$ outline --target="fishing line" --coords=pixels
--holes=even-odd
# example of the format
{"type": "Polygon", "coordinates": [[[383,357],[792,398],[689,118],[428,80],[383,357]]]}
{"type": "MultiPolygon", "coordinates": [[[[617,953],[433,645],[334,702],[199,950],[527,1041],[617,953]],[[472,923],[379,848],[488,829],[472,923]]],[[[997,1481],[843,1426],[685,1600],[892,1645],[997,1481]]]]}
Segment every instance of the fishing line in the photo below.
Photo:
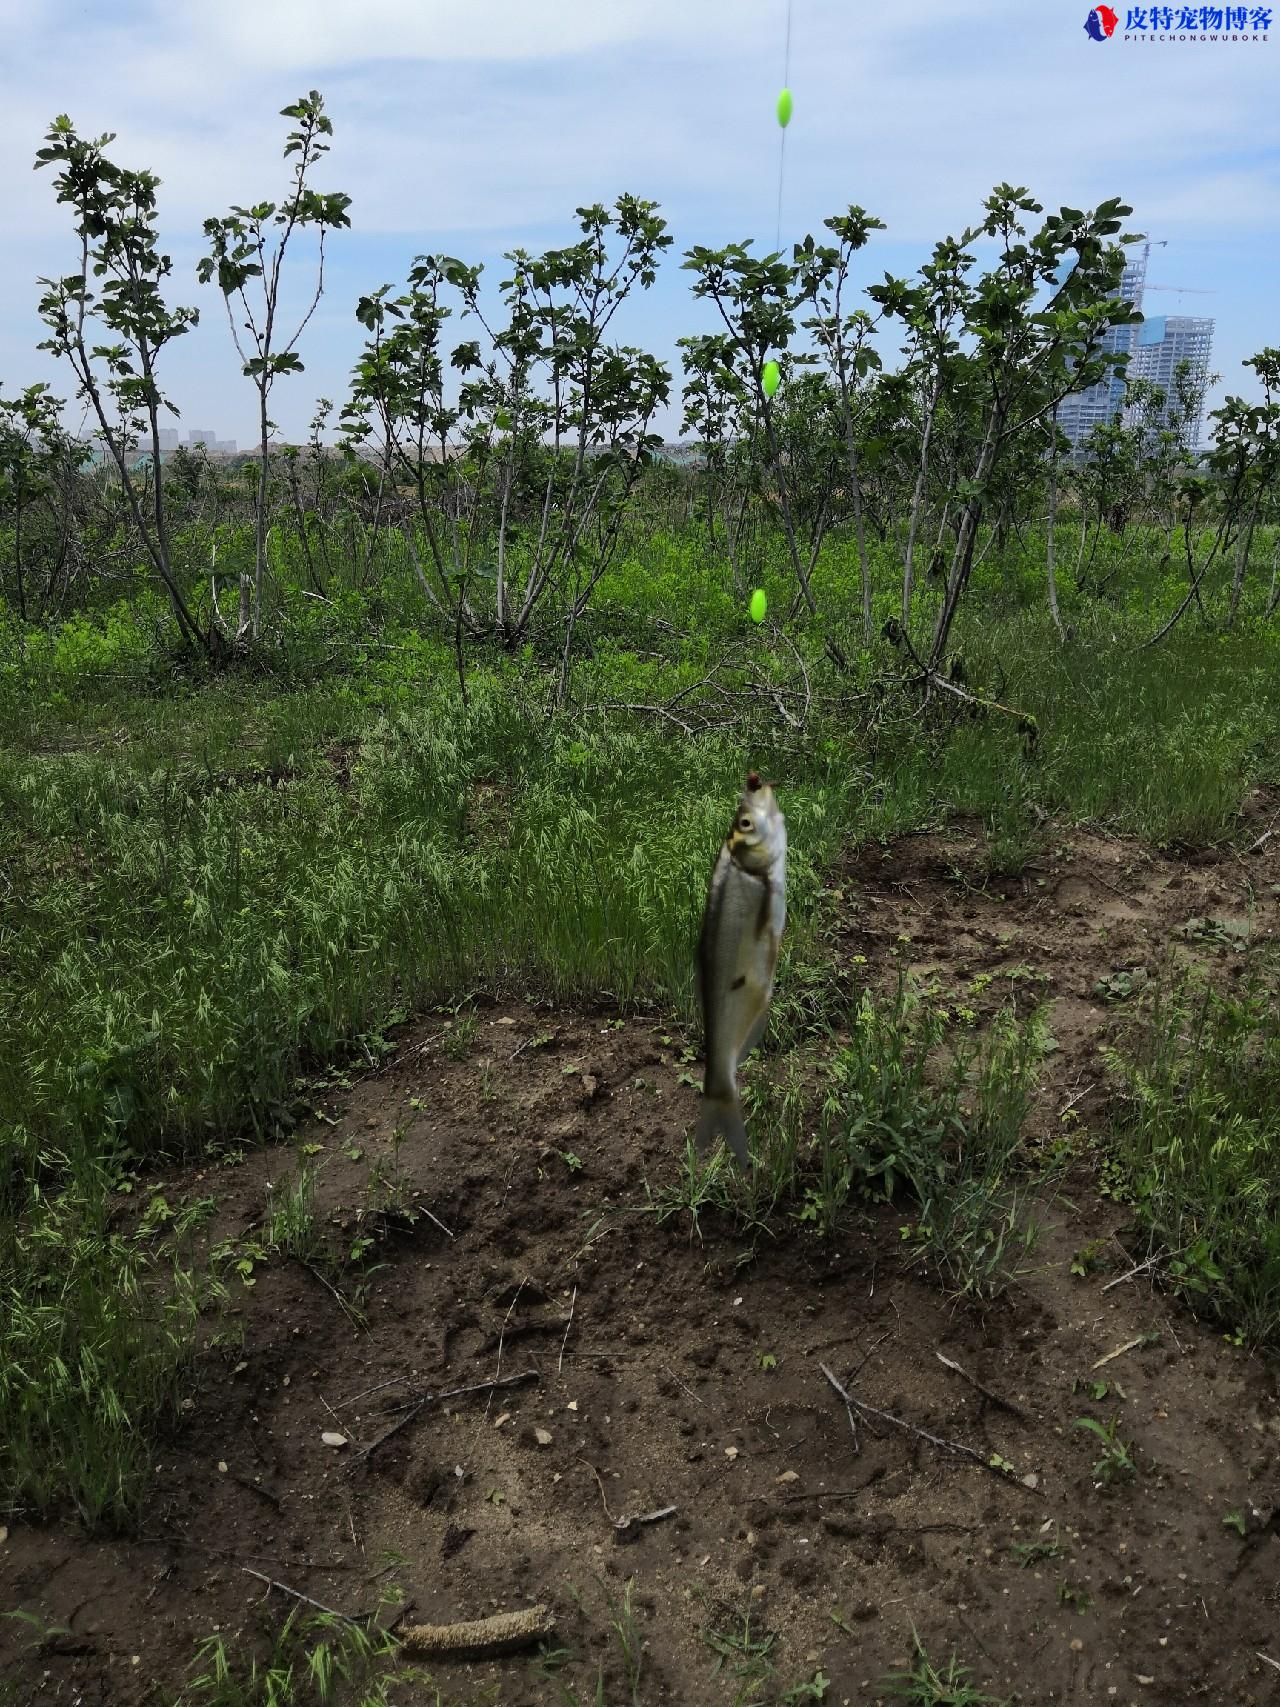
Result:
{"type": "Polygon", "coordinates": [[[780,236],[783,195],[786,128],[790,115],[790,81],[789,72],[792,19],[792,0],[786,0],[786,15],[783,86],[778,105],[778,115],[781,133],[779,155],[775,248],[781,250],[780,236]]]}

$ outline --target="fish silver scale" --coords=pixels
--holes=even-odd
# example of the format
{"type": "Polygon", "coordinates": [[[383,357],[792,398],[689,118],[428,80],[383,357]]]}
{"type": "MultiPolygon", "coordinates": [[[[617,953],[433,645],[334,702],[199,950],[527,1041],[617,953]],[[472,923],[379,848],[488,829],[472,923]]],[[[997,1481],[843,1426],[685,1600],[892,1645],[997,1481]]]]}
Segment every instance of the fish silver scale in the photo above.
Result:
{"type": "Polygon", "coordinates": [[[713,870],[698,949],[697,969],[704,1024],[706,1062],[702,1105],[695,1140],[703,1154],[722,1137],[744,1169],[749,1165],[748,1141],[737,1088],[737,1068],[759,1041],[767,1022],[780,941],[786,918],[786,826],[771,787],[752,773],[741,797],[733,823],[713,870]]]}

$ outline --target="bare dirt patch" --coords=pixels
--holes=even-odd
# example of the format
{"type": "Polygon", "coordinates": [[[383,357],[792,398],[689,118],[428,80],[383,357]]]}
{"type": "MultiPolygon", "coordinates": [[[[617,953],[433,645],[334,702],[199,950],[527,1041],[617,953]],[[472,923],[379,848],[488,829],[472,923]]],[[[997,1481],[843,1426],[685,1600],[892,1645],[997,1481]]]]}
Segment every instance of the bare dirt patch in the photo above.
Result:
{"type": "MultiPolygon", "coordinates": [[[[984,1320],[952,1304],[904,1262],[896,1212],[877,1208],[825,1246],[800,1229],[750,1250],[726,1228],[645,1216],[646,1184],[667,1181],[697,1101],[681,1035],[655,1018],[542,1009],[515,1001],[405,1028],[388,1063],[346,1089],[332,1088],[297,1143],[321,1146],[317,1208],[331,1238],[353,1239],[370,1164],[398,1153],[412,1201],[435,1215],[385,1239],[359,1330],[318,1276],[298,1262],[271,1262],[233,1300],[244,1343],[209,1353],[192,1411],[162,1449],[143,1539],[90,1542],[69,1522],[37,1526],[15,1513],[0,1552],[2,1602],[71,1631],[38,1644],[16,1623],[0,1627],[0,1671],[19,1701],[138,1704],[178,1685],[197,1639],[217,1628],[241,1650],[287,1609],[244,1565],[352,1615],[371,1610],[387,1580],[404,1586],[411,1622],[445,1623],[549,1601],[584,1699],[603,1663],[610,1702],[630,1700],[608,1614],[628,1578],[644,1652],[639,1702],[730,1703],[738,1686],[707,1640],[710,1631],[773,1634],[771,1700],[821,1673],[827,1702],[882,1700],[884,1675],[909,1656],[913,1626],[936,1659],[956,1650],[990,1692],[1022,1702],[1280,1702],[1280,1599],[1280,1385],[1275,1364],[1249,1358],[1134,1276],[1122,1210],[1100,1198],[1083,1162],[1041,1211],[1044,1229],[1030,1273],[984,1320]],[[820,1363],[868,1404],[997,1462],[983,1465],[865,1416],[854,1434],[820,1363]],[[1132,1482],[1099,1486],[1100,1442],[1076,1421],[1116,1422],[1138,1465],[1132,1482]],[[365,1458],[410,1396],[531,1372],[530,1382],[431,1403],[365,1458]],[[617,1520],[674,1505],[673,1517],[617,1530],[617,1520]]],[[[859,849],[837,875],[830,951],[850,987],[890,985],[904,962],[990,1009],[1015,985],[1045,994],[1059,1048],[1047,1058],[1033,1135],[1047,1142],[1106,1106],[1104,1045],[1122,1007],[1098,981],[1156,967],[1165,953],[1218,955],[1230,976],[1231,945],[1173,936],[1191,918],[1234,918],[1259,935],[1276,927],[1277,840],[1248,856],[1168,857],[1133,844],[1047,827],[1044,851],[1016,878],[983,882],[981,839],[963,829],[859,849]]],[[[217,1194],[216,1239],[249,1232],[298,1157],[286,1146],[164,1180],[169,1194],[217,1194]]],[[[559,1701],[556,1683],[514,1657],[439,1668],[439,1682],[462,1701],[491,1683],[513,1704],[559,1701]]]]}

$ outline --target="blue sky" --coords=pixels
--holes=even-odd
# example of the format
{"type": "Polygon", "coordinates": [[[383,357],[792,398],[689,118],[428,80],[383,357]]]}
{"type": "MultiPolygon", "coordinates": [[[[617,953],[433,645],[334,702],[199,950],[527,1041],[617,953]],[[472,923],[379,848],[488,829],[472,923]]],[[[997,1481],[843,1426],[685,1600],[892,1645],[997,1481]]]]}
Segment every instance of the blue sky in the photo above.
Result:
{"type": "MultiPolygon", "coordinates": [[[[55,205],[50,175],[29,170],[49,119],[65,110],[84,132],[116,131],[115,157],[160,173],[163,242],[176,261],[173,300],[200,305],[202,326],[167,352],[163,377],[187,424],[250,440],[253,392],[238,372],[219,296],[194,281],[203,219],[235,203],[278,195],[285,181],[279,108],[312,86],[322,90],[337,133],[316,184],[351,194],[353,229],[333,240],[325,299],[300,348],[308,371],[280,383],[272,401],[283,436],[302,434],[319,394],[341,401],[360,339],[352,309],[359,293],[402,276],[415,253],[443,250],[483,263],[496,287],[504,249],[569,241],[574,206],[630,191],[659,201],[676,238],[658,285],[617,323],[620,338],[674,360],[677,336],[709,324],[678,265],[685,247],[753,236],[770,248],[775,234],[779,137],[772,106],[783,76],[786,0],[212,0],[78,4],[0,0],[0,231],[0,382],[9,387],[47,378],[65,395],[68,378],[38,351],[37,279],[75,264],[68,211],[55,205]]],[[[790,80],[796,112],[787,136],[782,237],[790,243],[857,201],[889,225],[866,252],[865,277],[914,270],[937,237],[962,229],[996,181],[1024,183],[1046,206],[1086,206],[1115,193],[1134,205],[1133,227],[1169,243],[1154,252],[1149,279],[1205,294],[1153,293],[1149,312],[1211,313],[1218,321],[1213,365],[1227,388],[1253,394],[1241,359],[1280,336],[1280,29],[1260,44],[1124,42],[1121,35],[1097,44],[1083,30],[1088,7],[1063,0],[921,0],[870,7],[847,0],[792,0],[790,80]]]]}

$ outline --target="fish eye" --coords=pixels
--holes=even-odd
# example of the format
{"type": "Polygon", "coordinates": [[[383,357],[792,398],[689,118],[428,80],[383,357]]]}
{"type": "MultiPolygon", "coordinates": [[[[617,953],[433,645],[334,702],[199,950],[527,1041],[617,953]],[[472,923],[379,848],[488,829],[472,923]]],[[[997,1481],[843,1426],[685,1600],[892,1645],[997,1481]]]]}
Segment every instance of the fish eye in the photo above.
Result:
{"type": "Polygon", "coordinates": [[[744,831],[749,831],[752,827],[752,820],[748,817],[744,816],[739,821],[739,828],[744,831]]]}

